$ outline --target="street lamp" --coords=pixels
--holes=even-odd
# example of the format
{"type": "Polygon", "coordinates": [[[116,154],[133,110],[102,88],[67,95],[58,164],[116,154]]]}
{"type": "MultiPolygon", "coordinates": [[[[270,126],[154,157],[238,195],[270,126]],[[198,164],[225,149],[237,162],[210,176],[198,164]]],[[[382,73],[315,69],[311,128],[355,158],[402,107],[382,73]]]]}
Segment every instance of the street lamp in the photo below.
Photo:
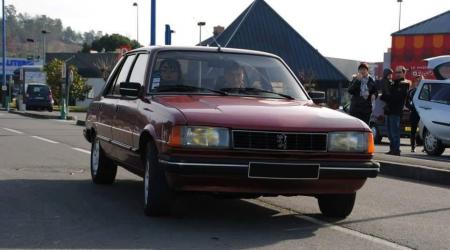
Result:
{"type": "Polygon", "coordinates": [[[5,0],[2,0],[2,74],[3,72],[2,81],[2,86],[0,92],[1,90],[2,96],[3,106],[7,106],[6,107],[9,112],[9,100],[7,100],[7,96],[6,92],[7,88],[6,77],[6,31],[5,4],[5,0]]]}
{"type": "Polygon", "coordinates": [[[30,38],[28,38],[27,37],[26,42],[32,43],[33,45],[33,58],[32,56],[33,60],[33,64],[35,62],[36,56],[37,46],[34,39],[30,38]]]}
{"type": "Polygon", "coordinates": [[[200,43],[202,42],[202,38],[201,34],[202,26],[205,26],[206,24],[206,22],[200,21],[202,22],[198,22],[197,24],[199,27],[199,43],[200,43]]]}
{"type": "Polygon", "coordinates": [[[399,21],[398,28],[400,31],[401,23],[401,8],[403,0],[397,0],[397,1],[399,4],[399,21]]]}
{"type": "Polygon", "coordinates": [[[134,1],[133,6],[136,7],[136,33],[137,39],[135,40],[139,41],[139,7],[137,2],[135,2],[134,1]]]}
{"type": "Polygon", "coordinates": [[[46,35],[50,33],[49,31],[45,30],[41,30],[41,32],[43,36],[43,58],[42,56],[43,60],[43,66],[45,65],[46,55],[46,35]]]}

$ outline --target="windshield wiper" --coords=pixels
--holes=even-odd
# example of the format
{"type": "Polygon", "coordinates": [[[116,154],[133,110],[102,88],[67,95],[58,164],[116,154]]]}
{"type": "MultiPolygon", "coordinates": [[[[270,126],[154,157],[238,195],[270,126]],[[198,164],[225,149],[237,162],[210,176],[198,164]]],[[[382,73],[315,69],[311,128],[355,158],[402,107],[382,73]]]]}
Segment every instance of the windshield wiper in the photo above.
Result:
{"type": "Polygon", "coordinates": [[[248,88],[222,88],[221,91],[228,92],[236,92],[250,93],[254,92],[261,93],[268,93],[277,95],[285,98],[290,100],[294,100],[295,98],[291,96],[285,94],[279,93],[272,91],[265,90],[256,88],[252,88],[246,87],[248,88]]]}
{"type": "Polygon", "coordinates": [[[170,86],[159,87],[157,90],[157,92],[161,92],[180,91],[184,92],[187,91],[207,91],[220,94],[221,95],[229,95],[225,92],[220,90],[216,90],[207,88],[194,86],[186,85],[168,85],[170,86]]]}

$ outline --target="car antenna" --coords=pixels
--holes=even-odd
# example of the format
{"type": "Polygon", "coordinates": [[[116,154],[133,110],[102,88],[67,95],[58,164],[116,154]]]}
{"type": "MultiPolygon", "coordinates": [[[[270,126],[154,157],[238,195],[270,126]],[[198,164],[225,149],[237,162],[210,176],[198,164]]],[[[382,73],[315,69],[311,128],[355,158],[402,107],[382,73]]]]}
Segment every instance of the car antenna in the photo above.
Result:
{"type": "Polygon", "coordinates": [[[217,45],[218,49],[218,52],[221,52],[222,47],[219,42],[218,42],[214,36],[212,38],[217,45]]]}

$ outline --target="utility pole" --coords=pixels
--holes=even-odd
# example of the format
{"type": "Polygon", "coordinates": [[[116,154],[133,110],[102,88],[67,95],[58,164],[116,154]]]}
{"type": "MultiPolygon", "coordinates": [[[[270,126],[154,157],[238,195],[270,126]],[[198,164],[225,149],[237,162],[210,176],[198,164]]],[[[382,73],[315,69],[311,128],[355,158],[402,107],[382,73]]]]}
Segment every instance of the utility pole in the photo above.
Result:
{"type": "Polygon", "coordinates": [[[43,35],[43,58],[42,56],[43,60],[43,66],[45,66],[46,54],[46,35],[50,33],[50,32],[46,30],[42,30],[41,32],[43,35]]]}
{"type": "Polygon", "coordinates": [[[2,74],[3,72],[2,83],[1,92],[2,94],[3,106],[7,108],[8,112],[9,110],[9,101],[9,97],[7,97],[7,92],[6,71],[6,26],[5,5],[5,0],[2,0],[2,74]]]}

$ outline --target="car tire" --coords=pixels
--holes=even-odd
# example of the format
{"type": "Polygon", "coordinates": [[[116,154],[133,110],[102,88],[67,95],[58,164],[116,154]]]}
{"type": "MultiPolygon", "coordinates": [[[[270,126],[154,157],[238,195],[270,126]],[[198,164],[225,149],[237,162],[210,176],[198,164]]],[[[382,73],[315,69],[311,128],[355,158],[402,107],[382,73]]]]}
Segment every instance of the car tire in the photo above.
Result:
{"type": "Polygon", "coordinates": [[[96,184],[110,184],[114,183],[117,171],[117,165],[109,158],[105,154],[100,144],[99,139],[95,137],[92,142],[91,151],[91,162],[90,166],[92,181],[96,184]]]}
{"type": "Polygon", "coordinates": [[[332,194],[320,195],[318,198],[318,202],[321,213],[325,216],[335,218],[346,218],[352,212],[354,205],[356,197],[356,192],[351,194],[332,194]]]}
{"type": "Polygon", "coordinates": [[[370,128],[371,128],[373,134],[374,142],[374,143],[378,145],[379,144],[380,144],[382,140],[382,136],[380,134],[378,127],[376,125],[372,124],[370,128]]]}
{"type": "Polygon", "coordinates": [[[440,140],[433,135],[431,133],[427,128],[424,133],[424,140],[423,145],[425,150],[428,155],[434,156],[438,156],[442,155],[445,150],[445,148],[440,140]]]}
{"type": "Polygon", "coordinates": [[[174,198],[174,193],[170,188],[167,181],[165,173],[163,169],[160,165],[158,161],[158,155],[156,146],[152,142],[148,142],[146,149],[146,155],[144,165],[145,169],[144,178],[144,211],[147,216],[164,216],[170,214],[174,198]]]}

